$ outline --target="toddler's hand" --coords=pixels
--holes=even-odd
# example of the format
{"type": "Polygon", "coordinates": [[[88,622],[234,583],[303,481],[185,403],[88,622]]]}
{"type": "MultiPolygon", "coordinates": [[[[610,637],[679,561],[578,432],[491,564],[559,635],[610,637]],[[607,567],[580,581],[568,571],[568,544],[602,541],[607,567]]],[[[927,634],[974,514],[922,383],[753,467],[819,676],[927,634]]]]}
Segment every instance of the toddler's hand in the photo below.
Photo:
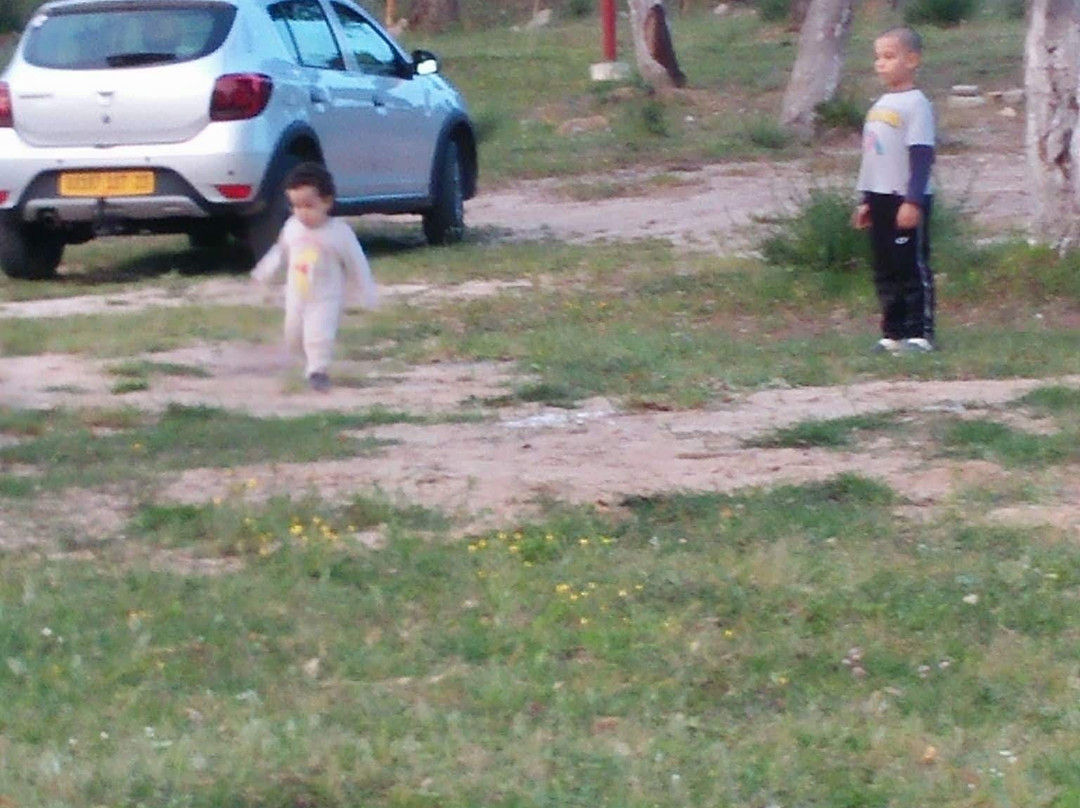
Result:
{"type": "Polygon", "coordinates": [[[862,230],[867,228],[871,225],[870,209],[868,204],[864,203],[856,207],[852,214],[851,220],[851,224],[853,228],[862,230]]]}
{"type": "Polygon", "coordinates": [[[900,230],[908,230],[915,229],[920,224],[922,209],[914,203],[910,202],[903,202],[899,208],[896,219],[896,227],[900,230]]]}

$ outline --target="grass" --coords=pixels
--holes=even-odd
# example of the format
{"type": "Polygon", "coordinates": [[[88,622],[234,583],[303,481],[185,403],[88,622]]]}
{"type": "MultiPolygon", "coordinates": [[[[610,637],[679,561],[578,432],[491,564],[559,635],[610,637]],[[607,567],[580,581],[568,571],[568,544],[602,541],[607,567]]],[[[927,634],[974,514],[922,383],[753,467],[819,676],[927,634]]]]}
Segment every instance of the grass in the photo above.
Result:
{"type": "Polygon", "coordinates": [[[343,432],[381,424],[415,421],[415,417],[382,409],[353,414],[319,414],[293,418],[258,418],[205,407],[170,406],[159,418],[124,424],[102,432],[69,415],[42,429],[33,425],[36,418],[51,418],[50,414],[30,415],[8,412],[4,432],[30,436],[0,450],[0,463],[15,463],[35,469],[34,485],[42,490],[136,480],[145,482],[164,472],[201,467],[226,467],[277,461],[306,462],[371,454],[381,445],[378,441],[347,436],[343,432]]]}
{"type": "Polygon", "coordinates": [[[776,430],[769,434],[745,441],[743,445],[767,448],[806,448],[810,447],[843,448],[852,447],[863,433],[887,431],[897,427],[897,413],[880,413],[821,420],[810,420],[776,430]]]}
{"type": "Polygon", "coordinates": [[[0,341],[7,356],[28,356],[54,352],[80,354],[103,358],[121,358],[137,354],[169,350],[202,342],[238,340],[269,342],[280,338],[280,319],[268,316],[265,308],[237,306],[189,306],[181,308],[163,308],[123,314],[77,315],[61,318],[0,320],[0,341]]]}
{"type": "Polygon", "coordinates": [[[0,575],[5,751],[0,767],[4,795],[17,804],[203,806],[742,805],[1058,805],[1079,787],[1070,763],[1080,751],[1069,725],[1080,565],[1055,533],[937,522],[914,528],[891,514],[897,496],[877,482],[847,475],[820,483],[732,495],[692,494],[630,500],[619,520],[585,510],[553,510],[542,521],[457,541],[421,539],[401,506],[386,509],[389,540],[384,551],[369,551],[350,540],[350,509],[289,502],[139,512],[131,529],[148,539],[247,558],[242,573],[203,577],[150,570],[132,560],[52,561],[31,557],[9,559],[0,575]]]}
{"type": "MultiPolygon", "coordinates": [[[[562,21],[548,29],[526,33],[485,30],[453,33],[435,37],[407,34],[407,44],[434,48],[441,55],[446,75],[462,89],[483,129],[482,174],[484,184],[500,184],[515,178],[604,172],[627,166],[689,164],[728,158],[769,156],[777,149],[793,146],[770,122],[778,118],[781,97],[795,54],[796,35],[782,27],[744,14],[721,17],[701,11],[671,18],[673,43],[693,91],[652,98],[633,84],[622,87],[591,86],[587,67],[598,59],[596,20],[562,21]],[[566,120],[603,114],[612,123],[608,130],[570,136],[557,134],[558,126],[566,120]]],[[[932,97],[942,96],[956,83],[977,83],[991,90],[1021,85],[1024,21],[982,16],[955,28],[926,28],[923,79],[932,97]]],[[[872,70],[872,40],[878,31],[900,22],[900,15],[876,6],[857,15],[844,74],[845,102],[827,110],[830,125],[850,125],[854,109],[865,110],[880,92],[872,70]]],[[[620,25],[620,53],[633,54],[628,26],[620,25]]]]}
{"type": "Polygon", "coordinates": [[[530,266],[528,253],[514,252],[520,277],[557,277],[557,285],[542,284],[527,295],[506,295],[406,309],[348,325],[342,335],[343,353],[367,354],[373,344],[386,345],[388,354],[409,362],[446,360],[513,361],[543,389],[557,392],[552,402],[598,395],[618,396],[631,405],[702,406],[731,390],[782,384],[837,384],[872,378],[948,378],[1068,375],[1080,370],[1075,353],[1076,331],[1066,316],[1037,318],[1053,299],[1066,311],[1075,309],[1075,280],[1069,260],[1050,266],[1024,257],[1026,248],[1008,246],[980,254],[978,270],[948,272],[940,287],[940,353],[932,356],[891,358],[870,355],[876,308],[867,271],[808,272],[693,256],[679,256],[664,247],[609,245],[575,250],[575,259],[553,271],[543,262],[530,266]],[[1005,299],[1010,301],[1009,311],[999,309],[1005,299]],[[827,320],[811,311],[829,311],[827,320]]]}

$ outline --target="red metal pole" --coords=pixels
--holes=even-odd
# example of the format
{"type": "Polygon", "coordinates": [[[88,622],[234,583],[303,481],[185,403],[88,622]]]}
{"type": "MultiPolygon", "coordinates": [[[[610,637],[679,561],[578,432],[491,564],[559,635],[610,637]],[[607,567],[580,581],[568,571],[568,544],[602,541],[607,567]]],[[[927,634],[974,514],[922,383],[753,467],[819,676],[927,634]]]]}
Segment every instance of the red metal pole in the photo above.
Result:
{"type": "Polygon", "coordinates": [[[613,63],[616,59],[616,23],[615,0],[600,0],[600,8],[603,36],[603,52],[605,61],[613,63]]]}

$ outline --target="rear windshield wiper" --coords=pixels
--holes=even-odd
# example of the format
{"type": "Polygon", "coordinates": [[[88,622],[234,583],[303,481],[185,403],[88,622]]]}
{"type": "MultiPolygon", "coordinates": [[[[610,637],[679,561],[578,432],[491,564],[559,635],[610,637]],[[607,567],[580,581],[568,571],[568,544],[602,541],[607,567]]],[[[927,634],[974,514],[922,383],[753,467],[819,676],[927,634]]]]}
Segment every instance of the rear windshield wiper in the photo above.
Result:
{"type": "Polygon", "coordinates": [[[111,67],[124,67],[176,61],[178,57],[175,53],[167,52],[132,52],[126,53],[112,54],[106,57],[106,63],[111,67]]]}

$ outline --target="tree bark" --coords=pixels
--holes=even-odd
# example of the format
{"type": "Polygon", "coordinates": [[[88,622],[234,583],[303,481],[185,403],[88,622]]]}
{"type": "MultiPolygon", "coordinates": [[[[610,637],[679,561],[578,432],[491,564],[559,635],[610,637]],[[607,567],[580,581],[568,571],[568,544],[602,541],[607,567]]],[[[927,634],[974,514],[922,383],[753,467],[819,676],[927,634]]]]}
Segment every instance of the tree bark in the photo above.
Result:
{"type": "Polygon", "coordinates": [[[385,23],[387,27],[393,27],[397,24],[398,20],[397,4],[396,0],[386,0],[385,17],[385,23]]]}
{"type": "Polygon", "coordinates": [[[662,0],[628,0],[637,66],[645,82],[656,89],[685,86],[686,77],[679,67],[670,35],[662,0]]]}
{"type": "Polygon", "coordinates": [[[1032,0],[1025,46],[1026,151],[1037,205],[1032,234],[1063,251],[1077,245],[1080,234],[1080,202],[1076,178],[1077,164],[1078,82],[1080,78],[1080,5],[1077,0],[1032,0]]]}
{"type": "Polygon", "coordinates": [[[460,20],[460,8],[458,0],[417,0],[412,7],[412,12],[408,19],[410,30],[420,30],[430,32],[438,32],[460,20]]]}
{"type": "Polygon", "coordinates": [[[791,129],[801,138],[808,139],[813,136],[817,105],[834,98],[839,81],[851,28],[853,0],[811,0],[801,31],[796,59],[782,103],[781,124],[791,129]]]}

